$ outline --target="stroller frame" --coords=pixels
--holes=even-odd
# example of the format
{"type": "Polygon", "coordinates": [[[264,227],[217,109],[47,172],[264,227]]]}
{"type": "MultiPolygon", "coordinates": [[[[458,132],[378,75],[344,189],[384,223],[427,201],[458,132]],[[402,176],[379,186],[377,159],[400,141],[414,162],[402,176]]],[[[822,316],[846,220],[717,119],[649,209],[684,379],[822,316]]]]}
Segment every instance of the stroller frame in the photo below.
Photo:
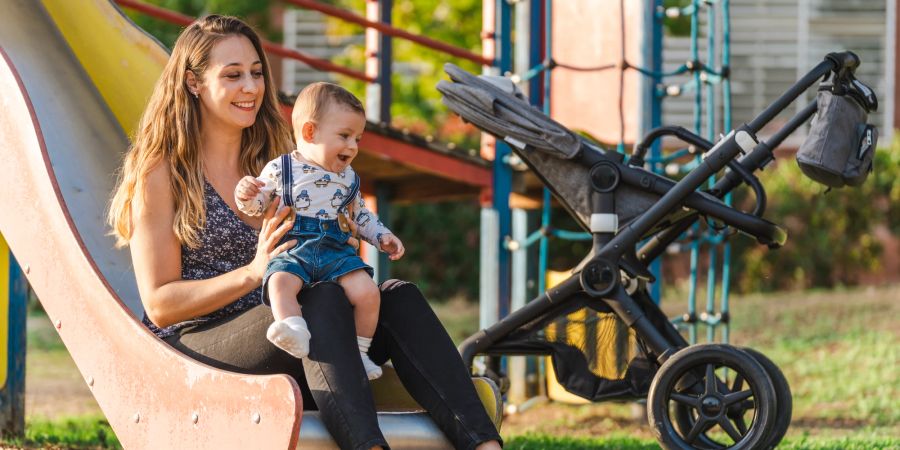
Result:
{"type": "MultiPolygon", "coordinates": [[[[655,279],[646,267],[702,216],[711,217],[773,248],[782,246],[788,237],[782,228],[760,217],[766,208],[765,190],[753,174],[773,160],[773,149],[816,112],[816,101],[811,103],[794,116],[766,142],[760,142],[756,134],[805,91],[826,75],[852,73],[859,64],[858,56],[850,52],[830,54],[748,124],[742,125],[714,144],[680,127],[664,127],[653,130],[637,145],[629,162],[624,163],[624,155],[600,151],[582,140],[581,149],[572,160],[590,168],[592,251],[565,281],[548,290],[495,324],[468,337],[458,348],[465,362],[471,368],[475,355],[540,355],[548,352],[504,340],[521,327],[557,310],[560,305],[578,296],[605,303],[626,325],[633,329],[639,342],[661,367],[655,378],[660,376],[667,362],[689,345],[650,297],[645,285],[655,279]],[[642,168],[644,154],[654,140],[666,135],[673,135],[706,151],[702,163],[676,182],[642,168]],[[623,184],[662,196],[650,208],[623,224],[617,224],[615,191],[623,184]],[[751,213],[742,212],[723,203],[721,197],[746,182],[755,193],[757,205],[751,213]],[[727,167],[731,169],[708,191],[697,191],[710,177],[727,167]]],[[[751,430],[736,441],[733,448],[758,448],[770,439],[768,430],[751,430]]],[[[773,420],[765,420],[767,400],[774,411],[774,399],[756,396],[754,426],[771,429],[773,420]]],[[[653,426],[665,448],[693,448],[693,442],[667,438],[653,426]]],[[[705,399],[703,383],[685,383],[682,378],[681,386],[705,399]]],[[[699,382],[703,377],[702,368],[692,366],[681,371],[699,382]]],[[[692,353],[719,351],[728,346],[704,344],[692,353]]],[[[511,142],[515,152],[522,154],[534,149],[511,142]]],[[[703,417],[698,414],[693,428],[703,428],[703,417]]],[[[559,197],[558,192],[535,170],[539,178],[559,197]]],[[[773,390],[772,385],[763,380],[761,390],[773,390]]],[[[650,393],[651,401],[659,380],[655,379],[650,393]]],[[[726,385],[721,394],[727,397],[729,389],[726,385]]],[[[711,385],[707,375],[706,392],[711,385]]],[[[696,438],[698,430],[691,430],[691,434],[696,438]]],[[[783,438],[783,432],[771,445],[783,438]]]]}

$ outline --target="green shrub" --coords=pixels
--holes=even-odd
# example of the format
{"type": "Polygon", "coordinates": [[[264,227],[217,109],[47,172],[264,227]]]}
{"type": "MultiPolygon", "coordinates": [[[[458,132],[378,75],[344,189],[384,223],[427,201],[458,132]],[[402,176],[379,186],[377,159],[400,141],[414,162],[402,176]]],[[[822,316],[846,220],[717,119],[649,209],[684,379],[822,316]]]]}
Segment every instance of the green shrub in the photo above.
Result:
{"type": "Polygon", "coordinates": [[[895,140],[890,147],[880,149],[876,152],[874,172],[862,186],[830,190],[803,176],[794,160],[784,159],[760,174],[760,179],[768,194],[768,207],[764,217],[788,229],[788,241],[782,249],[771,251],[747,238],[734,239],[736,268],[733,272],[737,288],[742,291],[827,287],[856,284],[861,274],[880,271],[882,247],[875,230],[881,228],[896,236],[900,231],[900,184],[895,182],[900,176],[900,141],[895,140]]]}

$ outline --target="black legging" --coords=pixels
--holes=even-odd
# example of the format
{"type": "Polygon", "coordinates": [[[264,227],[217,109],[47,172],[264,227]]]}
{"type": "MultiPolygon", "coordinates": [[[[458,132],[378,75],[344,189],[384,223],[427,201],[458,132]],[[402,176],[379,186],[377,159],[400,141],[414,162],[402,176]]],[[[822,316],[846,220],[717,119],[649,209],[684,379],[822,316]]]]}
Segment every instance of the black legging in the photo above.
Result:
{"type": "MultiPolygon", "coordinates": [[[[270,344],[265,337],[266,330],[273,319],[270,308],[261,305],[227,319],[182,330],[180,334],[164,339],[171,345],[192,358],[215,367],[243,373],[258,374],[286,373],[295,378],[301,387],[305,409],[319,408],[325,426],[342,449],[367,449],[376,445],[388,446],[378,426],[372,395],[358,352],[352,307],[340,287],[333,283],[320,283],[302,291],[299,299],[312,336],[309,355],[301,364],[294,358],[270,344]]],[[[415,285],[391,279],[381,285],[382,297],[378,324],[369,353],[372,360],[379,364],[391,360],[400,379],[413,398],[428,411],[438,426],[457,449],[470,449],[482,442],[501,439],[475,392],[468,372],[447,333],[415,285]]]]}

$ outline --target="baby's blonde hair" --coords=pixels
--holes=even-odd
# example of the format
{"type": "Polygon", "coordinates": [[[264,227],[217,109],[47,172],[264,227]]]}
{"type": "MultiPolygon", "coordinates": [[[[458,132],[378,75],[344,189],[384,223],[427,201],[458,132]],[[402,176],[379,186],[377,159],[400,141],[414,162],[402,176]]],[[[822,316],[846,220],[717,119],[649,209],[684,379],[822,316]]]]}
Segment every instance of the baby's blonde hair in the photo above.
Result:
{"type": "Polygon", "coordinates": [[[304,123],[309,122],[317,123],[321,121],[329,107],[336,106],[344,107],[350,111],[359,113],[365,116],[365,110],[361,101],[349,91],[338,85],[326,82],[317,82],[306,86],[298,95],[294,105],[291,118],[294,132],[297,139],[301,135],[300,130],[304,123]]]}

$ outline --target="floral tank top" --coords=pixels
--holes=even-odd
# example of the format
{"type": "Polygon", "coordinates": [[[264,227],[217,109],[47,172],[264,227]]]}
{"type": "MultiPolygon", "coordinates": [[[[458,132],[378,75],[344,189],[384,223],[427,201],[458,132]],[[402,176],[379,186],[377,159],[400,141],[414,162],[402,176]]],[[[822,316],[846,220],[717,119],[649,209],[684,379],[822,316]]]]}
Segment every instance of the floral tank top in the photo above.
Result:
{"type": "MultiPolygon", "coordinates": [[[[243,222],[218,194],[208,182],[204,179],[204,197],[206,208],[206,225],[199,233],[200,245],[193,249],[182,244],[181,251],[182,278],[186,280],[208,279],[237,269],[250,263],[255,255],[259,232],[243,222]]],[[[257,288],[226,306],[209,314],[163,328],[156,327],[144,314],[143,322],[157,337],[164,338],[174,335],[181,329],[228,317],[261,304],[261,290],[257,288]]]]}

